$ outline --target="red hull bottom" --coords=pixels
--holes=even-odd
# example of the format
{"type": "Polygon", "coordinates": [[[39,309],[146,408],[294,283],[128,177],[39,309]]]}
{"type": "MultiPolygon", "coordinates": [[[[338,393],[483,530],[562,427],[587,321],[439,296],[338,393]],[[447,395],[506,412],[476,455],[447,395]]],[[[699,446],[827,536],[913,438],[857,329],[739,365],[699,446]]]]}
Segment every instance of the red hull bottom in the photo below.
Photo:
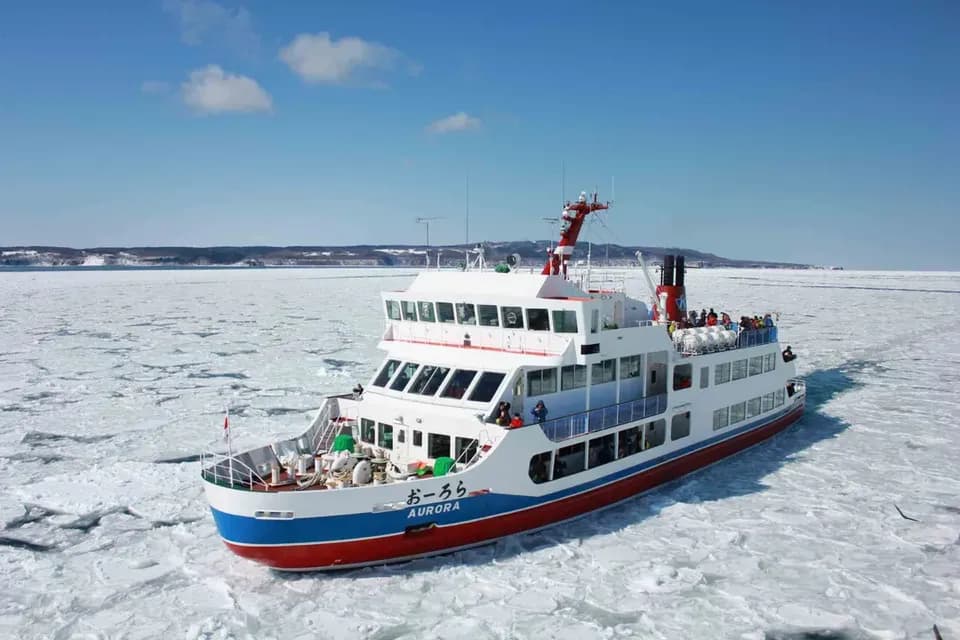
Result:
{"type": "Polygon", "coordinates": [[[298,545],[266,546],[247,546],[226,542],[227,546],[236,554],[280,570],[301,571],[343,568],[408,560],[413,558],[439,554],[488,543],[510,535],[544,528],[620,502],[742,451],[782,431],[803,415],[803,404],[772,423],[640,473],[592,490],[540,506],[468,523],[434,528],[411,534],[400,534],[353,541],[298,545]]]}

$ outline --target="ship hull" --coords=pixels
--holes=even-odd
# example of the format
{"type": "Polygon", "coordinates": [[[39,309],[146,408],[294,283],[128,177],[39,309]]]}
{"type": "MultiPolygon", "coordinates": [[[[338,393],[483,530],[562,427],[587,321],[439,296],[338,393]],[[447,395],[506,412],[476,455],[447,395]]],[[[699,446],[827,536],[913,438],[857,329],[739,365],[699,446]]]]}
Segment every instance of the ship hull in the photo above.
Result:
{"type": "Polygon", "coordinates": [[[802,398],[787,410],[717,442],[707,442],[690,452],[681,452],[625,470],[566,492],[562,496],[533,502],[522,496],[513,497],[494,493],[468,496],[429,507],[428,512],[414,506],[379,516],[370,513],[353,516],[355,527],[348,521],[333,522],[337,517],[264,524],[251,518],[231,515],[213,507],[214,519],[227,546],[238,555],[279,570],[298,571],[339,569],[404,561],[415,558],[447,553],[493,542],[504,537],[546,528],[619,503],[743,451],[786,429],[802,416],[804,407],[802,398]],[[340,532],[352,531],[362,535],[349,539],[330,539],[333,527],[340,532]],[[385,535],[382,528],[372,524],[378,518],[394,531],[385,535]]]}

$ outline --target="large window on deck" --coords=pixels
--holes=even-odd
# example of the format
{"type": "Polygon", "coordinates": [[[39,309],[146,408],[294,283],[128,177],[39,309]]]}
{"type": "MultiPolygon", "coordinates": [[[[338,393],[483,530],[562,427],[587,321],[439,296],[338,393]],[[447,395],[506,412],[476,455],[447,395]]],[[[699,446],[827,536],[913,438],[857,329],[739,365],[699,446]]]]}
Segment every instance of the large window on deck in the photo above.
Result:
{"type": "Polygon", "coordinates": [[[620,371],[621,379],[633,378],[642,376],[642,355],[634,355],[620,358],[620,371]]]}
{"type": "Polygon", "coordinates": [[[417,321],[416,302],[412,301],[401,301],[403,316],[404,320],[411,321],[417,321]]]}
{"type": "Polygon", "coordinates": [[[753,417],[759,415],[761,406],[761,397],[757,397],[751,399],[747,401],[747,418],[753,417]]]}
{"type": "Polygon", "coordinates": [[[537,396],[551,394],[557,392],[557,376],[556,369],[550,368],[529,371],[527,375],[527,396],[537,396]]]}
{"type": "Polygon", "coordinates": [[[715,365],[715,370],[714,374],[715,384],[721,384],[729,382],[731,378],[731,364],[728,362],[715,365]]]}
{"type": "Polygon", "coordinates": [[[530,308],[526,310],[527,322],[528,329],[532,331],[549,331],[549,317],[547,309],[530,308]]]}
{"type": "Polygon", "coordinates": [[[611,382],[616,380],[616,359],[608,359],[592,365],[591,378],[591,385],[597,385],[611,382]]]}
{"type": "Polygon", "coordinates": [[[561,390],[569,390],[584,387],[586,386],[586,365],[569,365],[561,368],[561,390]]]}
{"type": "Polygon", "coordinates": [[[618,458],[622,458],[629,455],[635,454],[641,450],[641,431],[642,427],[635,426],[622,430],[618,434],[618,458]]]}
{"type": "Polygon", "coordinates": [[[588,457],[588,468],[594,468],[606,464],[614,460],[614,433],[609,434],[598,438],[591,439],[589,442],[588,457]]]}
{"type": "Polygon", "coordinates": [[[435,315],[433,302],[425,301],[421,301],[416,304],[418,304],[419,318],[421,322],[435,322],[436,318],[435,315]]]}
{"type": "Polygon", "coordinates": [[[461,399],[477,373],[475,370],[456,370],[452,376],[449,383],[441,394],[441,397],[457,399],[461,399]]]}
{"type": "Polygon", "coordinates": [[[428,458],[449,457],[451,452],[451,439],[449,435],[441,434],[436,434],[430,433],[428,436],[428,458]]]}
{"type": "MultiPolygon", "coordinates": [[[[425,379],[422,388],[415,392],[427,396],[434,396],[449,373],[450,369],[446,367],[436,367],[430,374],[429,378],[425,379]]],[[[412,388],[410,392],[414,392],[412,388]]]]}
{"type": "Polygon", "coordinates": [[[764,360],[763,370],[765,372],[774,371],[776,364],[776,353],[770,353],[763,356],[764,360]]]}
{"type": "Polygon", "coordinates": [[[673,389],[676,390],[689,389],[692,385],[692,364],[682,364],[674,367],[673,376],[673,389]]]}
{"type": "Polygon", "coordinates": [[[689,436],[691,425],[691,417],[690,411],[674,415],[672,419],[671,430],[671,441],[675,441],[682,438],[689,436]]]}
{"type": "Polygon", "coordinates": [[[577,473],[585,469],[585,443],[581,443],[576,444],[561,448],[557,452],[555,459],[553,478],[557,479],[577,473]]]}
{"type": "Polygon", "coordinates": [[[549,479],[549,467],[552,455],[552,451],[548,451],[536,455],[531,458],[529,466],[529,475],[532,481],[537,484],[545,482],[549,479]]]}
{"type": "Polygon", "coordinates": [[[424,388],[433,374],[437,371],[438,367],[431,365],[425,365],[417,376],[414,382],[410,387],[408,391],[409,393],[418,394],[422,393],[424,388]]]}
{"type": "Polygon", "coordinates": [[[557,333],[577,333],[578,329],[577,324],[577,315],[575,310],[552,310],[554,330],[557,333]]]}
{"type": "Polygon", "coordinates": [[[763,371],[763,356],[757,356],[749,358],[749,375],[752,376],[761,374],[763,371]]]}
{"type": "Polygon", "coordinates": [[[438,321],[442,323],[455,323],[453,304],[448,302],[436,302],[436,308],[438,321]]]}
{"type": "Polygon", "coordinates": [[[713,429],[718,430],[727,427],[729,424],[729,407],[724,407],[713,412],[713,429]]]}
{"type": "Polygon", "coordinates": [[[490,326],[495,327],[499,326],[498,315],[498,308],[494,305],[477,305],[479,324],[483,326],[490,326]]]}
{"type": "Polygon", "coordinates": [[[393,425],[382,423],[378,423],[378,446],[385,449],[392,450],[393,448],[393,425]]]}
{"type": "Polygon", "coordinates": [[[375,423],[372,419],[362,418],[361,423],[360,440],[374,445],[376,438],[375,427],[375,423]]]}
{"type": "Polygon", "coordinates": [[[386,300],[386,309],[388,318],[392,320],[401,320],[401,315],[400,306],[398,302],[394,300],[386,300]]]}
{"type": "Polygon", "coordinates": [[[737,360],[732,363],[732,380],[738,380],[747,377],[747,362],[746,358],[741,360],[737,360]]]}
{"type": "Polygon", "coordinates": [[[744,401],[730,406],[729,417],[729,424],[732,425],[745,419],[746,415],[746,405],[744,401]]]}
{"type": "Polygon", "coordinates": [[[505,373],[489,372],[484,372],[480,377],[470,395],[469,400],[477,402],[487,402],[491,400],[505,377],[505,373]]]}
{"type": "Polygon", "coordinates": [[[419,363],[409,362],[402,366],[398,375],[397,375],[390,388],[394,390],[401,391],[405,388],[419,367],[419,363]]]}
{"type": "Polygon", "coordinates": [[[475,306],[471,303],[456,303],[456,310],[457,320],[459,324],[465,324],[476,325],[476,315],[475,306]]]}
{"type": "Polygon", "coordinates": [[[523,311],[521,307],[505,306],[501,308],[501,315],[502,325],[504,328],[517,329],[524,329],[523,315],[523,311]]]}
{"type": "Polygon", "coordinates": [[[472,438],[456,437],[455,442],[454,458],[458,463],[465,464],[471,461],[475,456],[477,452],[477,439],[472,438]]]}
{"type": "Polygon", "coordinates": [[[372,385],[383,387],[393,376],[400,364],[399,360],[388,360],[383,367],[380,372],[374,380],[372,385]]]}

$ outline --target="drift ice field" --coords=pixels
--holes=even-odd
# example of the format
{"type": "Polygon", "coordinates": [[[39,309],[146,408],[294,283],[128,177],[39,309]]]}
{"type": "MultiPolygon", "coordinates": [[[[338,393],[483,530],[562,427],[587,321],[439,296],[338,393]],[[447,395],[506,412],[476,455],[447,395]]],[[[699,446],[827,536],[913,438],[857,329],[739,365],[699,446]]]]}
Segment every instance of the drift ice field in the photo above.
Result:
{"type": "Polygon", "coordinates": [[[204,499],[197,457],[208,446],[223,450],[223,408],[229,405],[234,448],[241,449],[304,431],[324,396],[367,381],[381,362],[376,346],[383,324],[379,291],[406,286],[414,273],[400,270],[214,269],[178,271],[7,272],[0,274],[0,556],[0,638],[373,638],[384,640],[439,638],[795,638],[931,638],[934,623],[947,640],[960,634],[960,274],[757,270],[689,270],[690,309],[712,306],[733,316],[778,311],[781,341],[792,346],[807,385],[807,413],[793,428],[752,450],[621,505],[545,531],[471,550],[397,565],[325,574],[284,575],[236,557],[220,542],[204,499]]]}

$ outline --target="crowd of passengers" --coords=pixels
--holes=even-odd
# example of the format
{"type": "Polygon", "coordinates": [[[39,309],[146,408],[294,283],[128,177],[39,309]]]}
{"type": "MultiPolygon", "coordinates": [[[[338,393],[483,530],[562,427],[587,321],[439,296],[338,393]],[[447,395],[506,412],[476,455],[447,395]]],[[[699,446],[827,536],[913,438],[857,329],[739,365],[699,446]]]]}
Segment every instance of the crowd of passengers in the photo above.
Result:
{"type": "MultiPolygon", "coordinates": [[[[511,418],[511,405],[509,402],[501,401],[495,413],[495,423],[500,426],[512,428],[522,427],[524,422],[519,412],[514,412],[511,418]]],[[[530,413],[537,422],[542,423],[546,421],[548,411],[544,402],[540,399],[530,413]]]]}
{"type": "MultiPolygon", "coordinates": [[[[693,328],[697,327],[722,326],[727,329],[733,329],[733,323],[731,317],[725,311],[719,314],[711,307],[708,311],[702,308],[699,314],[694,310],[689,311],[689,316],[678,322],[674,328],[693,328]]],[[[773,327],[774,323],[771,313],[767,313],[762,316],[758,315],[752,316],[741,316],[738,326],[740,331],[752,330],[773,327]]]]}

